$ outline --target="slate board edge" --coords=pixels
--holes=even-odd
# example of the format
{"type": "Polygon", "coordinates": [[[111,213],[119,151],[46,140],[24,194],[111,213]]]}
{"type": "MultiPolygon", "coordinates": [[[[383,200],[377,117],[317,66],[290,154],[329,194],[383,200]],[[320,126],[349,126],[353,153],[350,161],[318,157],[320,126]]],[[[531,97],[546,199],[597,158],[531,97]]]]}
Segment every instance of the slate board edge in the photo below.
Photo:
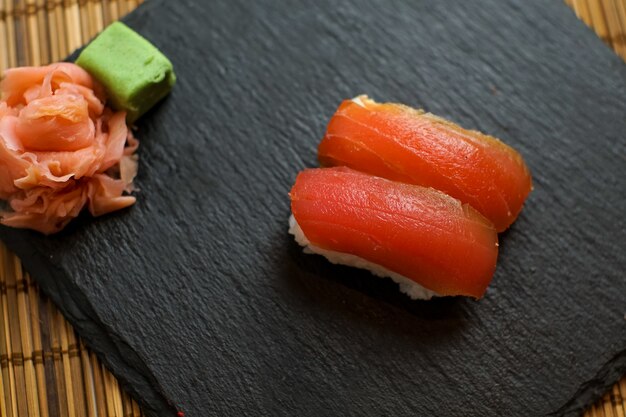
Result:
{"type": "Polygon", "coordinates": [[[570,400],[557,410],[549,414],[554,416],[567,415],[582,415],[586,410],[606,393],[616,383],[626,374],[626,348],[617,354],[606,363],[598,372],[592,380],[583,382],[578,390],[570,400]]]}
{"type": "MultiPolygon", "coordinates": [[[[135,352],[119,337],[106,326],[95,312],[91,304],[72,283],[70,279],[66,279],[67,271],[53,264],[46,255],[39,252],[33,252],[25,243],[23,236],[4,226],[0,226],[2,238],[7,247],[24,261],[24,267],[39,285],[42,290],[55,304],[89,347],[119,380],[122,386],[142,406],[142,410],[148,417],[175,416],[178,409],[169,402],[155,378],[135,352]]],[[[580,415],[606,393],[626,372],[626,348],[609,360],[597,373],[593,379],[582,382],[573,397],[549,415],[553,416],[580,415]]]]}
{"type": "MultiPolygon", "coordinates": [[[[2,239],[9,249],[23,261],[23,266],[38,284],[45,295],[49,297],[63,314],[87,345],[116,377],[124,390],[130,394],[140,405],[144,414],[151,417],[176,415],[177,409],[168,401],[154,376],[143,362],[125,342],[106,327],[87,298],[72,284],[72,280],[63,278],[68,272],[53,264],[45,254],[31,251],[21,235],[10,233],[14,230],[0,225],[2,239]]],[[[139,20],[149,10],[160,2],[156,0],[141,5],[121,20],[125,22],[134,15],[139,20]]],[[[76,60],[84,45],[72,52],[64,61],[71,62],[76,60]]]]}
{"type": "Polygon", "coordinates": [[[43,292],[50,298],[74,328],[87,345],[119,380],[122,386],[141,406],[147,416],[172,416],[176,414],[176,409],[162,393],[158,383],[141,359],[128,346],[123,340],[108,329],[95,312],[91,303],[65,276],[67,272],[53,264],[45,254],[30,251],[21,236],[6,232],[2,234],[4,244],[22,260],[25,268],[38,284],[43,292]]]}

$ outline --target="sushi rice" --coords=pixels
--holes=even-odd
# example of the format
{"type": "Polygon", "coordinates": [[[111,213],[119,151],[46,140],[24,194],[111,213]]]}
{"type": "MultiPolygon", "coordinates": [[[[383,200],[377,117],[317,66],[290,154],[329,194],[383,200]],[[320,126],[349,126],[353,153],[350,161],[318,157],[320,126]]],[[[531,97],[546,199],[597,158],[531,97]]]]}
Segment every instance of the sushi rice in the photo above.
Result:
{"type": "Polygon", "coordinates": [[[439,295],[439,294],[420,285],[414,281],[404,276],[389,270],[382,266],[368,261],[360,257],[346,253],[328,250],[323,249],[311,244],[303,232],[293,215],[289,217],[289,233],[293,235],[297,243],[304,247],[303,252],[310,254],[318,254],[323,256],[329,261],[334,264],[341,264],[367,270],[377,277],[390,278],[398,284],[400,291],[406,294],[412,299],[417,299],[428,300],[439,295]]]}

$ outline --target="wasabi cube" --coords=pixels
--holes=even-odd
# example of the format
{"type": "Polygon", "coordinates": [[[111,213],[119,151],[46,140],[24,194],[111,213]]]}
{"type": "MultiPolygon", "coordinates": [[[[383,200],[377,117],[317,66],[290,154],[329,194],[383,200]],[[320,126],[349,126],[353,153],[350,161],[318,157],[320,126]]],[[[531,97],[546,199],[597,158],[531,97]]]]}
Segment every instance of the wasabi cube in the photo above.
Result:
{"type": "Polygon", "coordinates": [[[80,66],[87,71],[105,87],[112,107],[118,110],[125,110],[127,114],[127,121],[131,124],[169,93],[176,80],[172,64],[157,48],[144,38],[122,23],[117,22],[112,24],[103,31],[82,51],[76,62],[80,66]]]}

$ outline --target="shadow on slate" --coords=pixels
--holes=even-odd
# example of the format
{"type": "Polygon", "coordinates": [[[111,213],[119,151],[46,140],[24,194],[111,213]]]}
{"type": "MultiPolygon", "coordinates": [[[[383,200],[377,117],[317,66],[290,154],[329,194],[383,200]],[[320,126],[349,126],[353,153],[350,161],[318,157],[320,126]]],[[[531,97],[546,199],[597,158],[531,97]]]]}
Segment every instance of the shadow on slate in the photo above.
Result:
{"type": "Polygon", "coordinates": [[[125,21],[156,44],[173,61],[179,80],[171,96],[139,122],[141,142],[138,202],[132,209],[94,220],[85,215],[60,235],[45,237],[26,231],[0,229],[1,236],[87,341],[152,416],[171,416],[179,408],[189,417],[213,415],[471,415],[482,416],[577,415],[626,371],[626,229],[626,66],[561,2],[499,0],[403,1],[228,1],[206,2],[153,0],[142,6],[125,21]],[[298,170],[316,165],[315,149],[327,122],[342,99],[366,92],[379,101],[397,101],[424,108],[466,126],[494,134],[521,151],[534,173],[535,187],[518,222],[501,238],[501,253],[495,279],[483,300],[445,299],[423,302],[407,300],[390,282],[304,254],[287,235],[288,192],[298,170]]]}

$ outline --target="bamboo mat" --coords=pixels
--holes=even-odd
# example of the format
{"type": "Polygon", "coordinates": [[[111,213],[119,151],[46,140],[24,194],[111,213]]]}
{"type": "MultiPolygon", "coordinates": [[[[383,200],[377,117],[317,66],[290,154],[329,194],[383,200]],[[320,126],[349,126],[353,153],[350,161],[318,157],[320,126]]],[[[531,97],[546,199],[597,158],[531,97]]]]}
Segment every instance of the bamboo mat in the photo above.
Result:
{"type": "MultiPolygon", "coordinates": [[[[138,417],[143,416],[137,404],[120,387],[115,377],[105,369],[96,356],[83,343],[72,328],[46,296],[42,294],[22,268],[20,261],[0,243],[0,417],[138,417]]],[[[106,26],[137,7],[144,0],[0,0],[0,71],[12,67],[26,65],[41,65],[60,60],[85,43],[106,26]]]]}
{"type": "MultiPolygon", "coordinates": [[[[0,417],[137,417],[142,415],[137,405],[120,387],[115,377],[106,370],[95,355],[87,348],[51,302],[40,292],[27,273],[23,271],[20,261],[0,243],[0,417]]],[[[0,0],[0,70],[20,65],[41,65],[62,59],[110,23],[137,7],[144,0],[0,0]]],[[[626,0],[565,0],[582,20],[594,29],[600,38],[626,60],[626,0]]],[[[626,417],[626,376],[586,413],[584,417],[626,417]]]]}

